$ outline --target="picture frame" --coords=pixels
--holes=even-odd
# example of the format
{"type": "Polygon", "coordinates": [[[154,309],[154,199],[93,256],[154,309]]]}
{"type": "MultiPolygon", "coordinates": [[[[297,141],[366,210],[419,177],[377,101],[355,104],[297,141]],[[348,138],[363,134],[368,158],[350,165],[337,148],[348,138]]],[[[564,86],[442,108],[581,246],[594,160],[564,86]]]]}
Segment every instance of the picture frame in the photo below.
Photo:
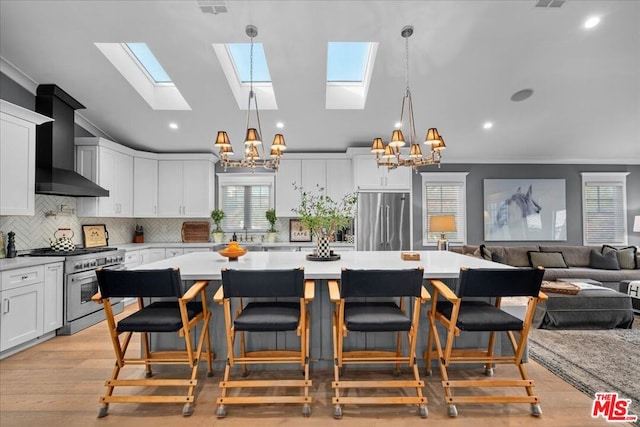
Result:
{"type": "Polygon", "coordinates": [[[83,241],[84,247],[87,248],[101,247],[108,246],[108,233],[106,229],[106,225],[102,224],[88,224],[86,225],[82,225],[83,241]]]}
{"type": "Polygon", "coordinates": [[[311,230],[305,226],[303,224],[299,219],[289,219],[289,242],[312,242],[311,230]]]}
{"type": "Polygon", "coordinates": [[[484,241],[567,241],[566,184],[565,179],[484,179],[484,241]]]}

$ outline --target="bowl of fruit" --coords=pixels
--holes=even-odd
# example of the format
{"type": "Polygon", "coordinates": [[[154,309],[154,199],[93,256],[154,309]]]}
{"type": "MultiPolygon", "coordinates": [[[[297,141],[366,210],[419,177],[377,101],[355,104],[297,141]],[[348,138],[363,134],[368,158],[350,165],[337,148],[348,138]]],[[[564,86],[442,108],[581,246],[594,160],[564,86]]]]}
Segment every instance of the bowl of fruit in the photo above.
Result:
{"type": "Polygon", "coordinates": [[[236,261],[239,257],[244,255],[247,253],[247,249],[240,247],[236,241],[231,241],[227,247],[218,251],[219,254],[229,259],[229,261],[236,261]]]}

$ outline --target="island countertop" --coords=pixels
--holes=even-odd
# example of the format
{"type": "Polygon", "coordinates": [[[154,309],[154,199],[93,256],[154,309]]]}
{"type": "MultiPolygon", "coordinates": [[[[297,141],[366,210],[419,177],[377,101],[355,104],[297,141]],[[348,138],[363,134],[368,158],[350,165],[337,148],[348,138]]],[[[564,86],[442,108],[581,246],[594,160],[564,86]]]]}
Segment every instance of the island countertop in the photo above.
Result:
{"type": "Polygon", "coordinates": [[[424,278],[457,278],[461,267],[478,268],[514,268],[509,266],[477,258],[446,251],[419,251],[420,261],[402,261],[400,251],[345,251],[340,253],[341,259],[334,261],[308,261],[304,252],[249,252],[235,261],[231,261],[216,252],[195,252],[138,266],[136,269],[180,268],[182,280],[220,280],[222,268],[237,269],[286,269],[304,267],[306,279],[339,279],[342,268],[361,269],[402,269],[424,267],[424,278]]]}

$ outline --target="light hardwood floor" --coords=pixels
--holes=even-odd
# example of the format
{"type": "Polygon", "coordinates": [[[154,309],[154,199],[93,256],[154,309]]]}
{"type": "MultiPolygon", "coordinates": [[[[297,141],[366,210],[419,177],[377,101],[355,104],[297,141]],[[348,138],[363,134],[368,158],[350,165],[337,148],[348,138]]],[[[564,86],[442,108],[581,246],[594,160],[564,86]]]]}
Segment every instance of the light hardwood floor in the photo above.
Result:
{"type": "MultiPolygon", "coordinates": [[[[312,371],[314,401],[310,418],[302,418],[300,406],[231,406],[225,419],[217,420],[215,400],[219,396],[218,385],[223,370],[218,366],[214,378],[207,378],[204,369],[199,379],[197,400],[193,416],[185,418],[181,415],[182,404],[111,404],[108,417],[97,419],[98,398],[104,391],[103,383],[109,376],[115,360],[105,324],[103,322],[72,336],[60,336],[0,361],[0,427],[45,426],[83,427],[92,426],[202,426],[219,425],[247,427],[257,425],[262,427],[277,426],[403,426],[416,425],[457,426],[597,426],[608,425],[601,419],[592,419],[590,415],[592,399],[576,390],[536,363],[531,361],[528,366],[531,377],[536,380],[536,393],[541,396],[543,415],[539,418],[530,417],[528,404],[458,405],[458,418],[448,418],[438,374],[426,379],[425,393],[429,400],[429,417],[423,420],[417,416],[414,408],[401,406],[361,407],[346,404],[342,420],[333,420],[331,380],[332,371],[312,371]]],[[[511,366],[499,366],[496,370],[497,378],[508,369],[516,369],[511,366]]],[[[131,374],[141,376],[142,369],[131,374]]],[[[470,377],[478,372],[465,372],[470,377]]]]}

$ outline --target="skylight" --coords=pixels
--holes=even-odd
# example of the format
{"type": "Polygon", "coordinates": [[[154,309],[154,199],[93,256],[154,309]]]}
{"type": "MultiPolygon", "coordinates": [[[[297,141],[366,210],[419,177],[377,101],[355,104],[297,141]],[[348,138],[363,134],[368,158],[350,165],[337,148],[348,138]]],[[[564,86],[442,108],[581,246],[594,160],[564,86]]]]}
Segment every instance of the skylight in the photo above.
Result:
{"type": "Polygon", "coordinates": [[[378,44],[374,42],[329,42],[327,46],[327,70],[325,109],[364,109],[373,70],[378,44]]]}
{"type": "Polygon", "coordinates": [[[135,57],[140,64],[154,81],[157,83],[172,83],[171,79],[160,64],[149,48],[146,43],[126,43],[127,47],[135,57]]]}
{"type": "Polygon", "coordinates": [[[189,105],[153,55],[145,43],[95,43],[95,45],[138,93],[154,110],[191,110],[189,105]]]}
{"type": "MultiPolygon", "coordinates": [[[[226,45],[232,60],[235,69],[241,83],[250,83],[251,79],[250,64],[250,43],[228,43],[226,45]]],[[[253,82],[264,83],[271,82],[271,80],[262,43],[254,43],[253,62],[253,82]]]]}
{"type": "MultiPolygon", "coordinates": [[[[250,74],[250,43],[214,43],[212,46],[219,61],[228,83],[240,110],[246,110],[248,105],[250,74]]],[[[260,110],[277,110],[277,104],[274,90],[264,52],[263,43],[254,43],[253,81],[254,85],[253,90],[256,96],[260,110]]]]}
{"type": "Polygon", "coordinates": [[[370,53],[371,43],[365,42],[328,42],[328,48],[327,71],[327,82],[363,82],[368,64],[370,53]]]}

